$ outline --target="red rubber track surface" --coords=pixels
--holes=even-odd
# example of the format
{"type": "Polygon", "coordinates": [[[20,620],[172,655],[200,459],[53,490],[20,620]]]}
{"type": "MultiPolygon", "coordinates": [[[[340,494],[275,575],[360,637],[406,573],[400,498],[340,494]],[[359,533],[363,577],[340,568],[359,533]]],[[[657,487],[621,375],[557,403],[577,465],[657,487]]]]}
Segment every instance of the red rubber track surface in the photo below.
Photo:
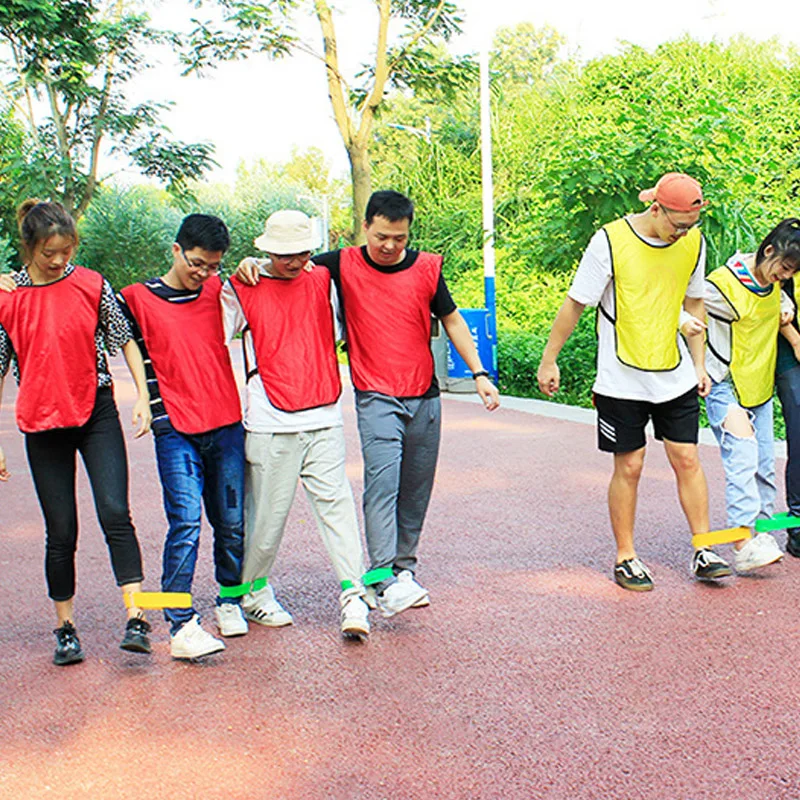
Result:
{"type": "MultiPolygon", "coordinates": [[[[690,543],[671,471],[659,443],[650,443],[637,517],[637,550],[654,571],[657,589],[647,595],[624,592],[610,580],[613,552],[605,500],[611,458],[596,451],[593,427],[504,410],[489,415],[478,406],[445,398],[442,452],[436,486],[420,551],[420,579],[431,591],[432,605],[386,621],[372,613],[373,634],[366,645],[343,642],[338,631],[338,589],[304,497],[299,492],[273,578],[279,596],[294,615],[295,626],[277,630],[251,625],[250,633],[200,664],[170,660],[166,624],[152,611],[154,653],[138,657],[117,649],[125,619],[83,472],[80,479],[81,525],[78,554],[77,624],[87,658],[83,664],[58,669],[51,664],[53,613],[44,588],[42,521],[11,410],[14,392],[8,380],[0,431],[14,477],[0,492],[0,798],[387,798],[505,798],[717,800],[800,799],[797,561],[790,558],[756,576],[731,578],[719,586],[696,584],[689,575],[690,543]]],[[[129,441],[132,506],[143,549],[149,590],[158,590],[165,523],[151,440],[129,441]]],[[[214,590],[210,531],[205,528],[194,595],[211,631],[214,590]]],[[[712,492],[712,527],[726,527],[720,459],[713,447],[700,449],[712,492]]],[[[360,497],[360,455],[350,394],[344,400],[349,475],[360,497]]],[[[116,362],[122,422],[128,431],[133,389],[116,362]]]]}

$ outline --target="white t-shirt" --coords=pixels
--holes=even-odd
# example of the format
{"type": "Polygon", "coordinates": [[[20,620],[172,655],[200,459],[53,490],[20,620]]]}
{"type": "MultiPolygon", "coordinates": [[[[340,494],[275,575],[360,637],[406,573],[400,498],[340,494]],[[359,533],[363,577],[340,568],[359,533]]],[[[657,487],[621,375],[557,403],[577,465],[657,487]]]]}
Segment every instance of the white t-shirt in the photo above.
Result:
{"type": "MultiPolygon", "coordinates": [[[[669,372],[653,372],[641,370],[622,364],[616,356],[614,326],[603,313],[599,313],[597,373],[593,391],[599,394],[620,399],[639,400],[654,403],[663,403],[681,396],[698,384],[693,363],[684,339],[676,333],[680,355],[680,364],[669,372]]],[[[610,243],[605,232],[599,229],[592,238],[582,258],[568,294],[576,302],[593,307],[599,304],[612,318],[616,318],[610,243]]],[[[690,298],[703,298],[706,246],[703,238],[697,265],[690,279],[686,295],[690,298]]],[[[641,237],[647,244],[657,247],[670,246],[659,239],[641,237]]],[[[650,309],[643,309],[641,313],[650,313],[650,309]]]]}
{"type": "MultiPolygon", "coordinates": [[[[282,411],[271,404],[260,376],[256,373],[246,384],[245,411],[243,424],[247,431],[257,433],[298,433],[343,425],[340,402],[301,411],[291,412],[282,411]]],[[[246,328],[247,322],[237,296],[230,282],[226,280],[221,295],[225,335],[228,344],[237,333],[242,332],[247,361],[251,369],[256,369],[257,363],[252,334],[246,328]]],[[[336,328],[335,334],[337,339],[341,338],[338,320],[338,299],[333,282],[331,282],[331,300],[336,328]]],[[[261,280],[275,278],[262,269],[261,280]]]]}

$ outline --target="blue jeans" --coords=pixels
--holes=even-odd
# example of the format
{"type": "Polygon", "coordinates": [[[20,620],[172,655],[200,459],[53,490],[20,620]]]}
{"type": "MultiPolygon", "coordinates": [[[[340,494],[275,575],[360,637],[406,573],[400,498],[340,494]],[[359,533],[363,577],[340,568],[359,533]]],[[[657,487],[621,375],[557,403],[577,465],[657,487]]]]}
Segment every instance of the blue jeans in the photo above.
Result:
{"type": "Polygon", "coordinates": [[[729,380],[713,384],[710,394],[706,399],[706,409],[710,425],[719,443],[726,479],[725,495],[729,527],[752,526],[758,518],[770,518],[774,512],[776,489],[774,460],[773,406],[772,399],[757,407],[746,410],[756,436],[743,438],[734,435],[723,427],[730,406],[740,406],[729,380]]]}
{"type": "MultiPolygon", "coordinates": [[[[163,555],[162,592],[190,592],[197,558],[203,505],[214,532],[214,556],[216,581],[222,586],[237,586],[240,582],[243,556],[244,432],[240,423],[200,434],[190,435],[180,433],[171,428],[155,432],[155,446],[165,510],[169,525],[163,555]]],[[[197,613],[192,609],[165,609],[165,617],[171,624],[171,634],[175,632],[197,613]]],[[[240,601],[236,599],[218,599],[216,603],[240,601]]]]}
{"type": "MultiPolygon", "coordinates": [[[[787,458],[785,476],[785,484],[787,504],[789,510],[793,516],[800,516],[800,364],[776,376],[777,392],[781,402],[786,431],[787,458]]],[[[791,529],[796,532],[800,529],[791,529]]]]}

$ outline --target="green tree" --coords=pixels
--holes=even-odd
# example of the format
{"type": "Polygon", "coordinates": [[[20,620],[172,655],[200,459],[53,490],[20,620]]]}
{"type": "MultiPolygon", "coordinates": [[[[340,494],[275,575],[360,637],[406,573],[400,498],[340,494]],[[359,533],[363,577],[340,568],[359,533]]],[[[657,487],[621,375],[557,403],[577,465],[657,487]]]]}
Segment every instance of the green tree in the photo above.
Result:
{"type": "MultiPolygon", "coordinates": [[[[61,198],[67,208],[78,218],[86,211],[102,178],[99,167],[105,147],[126,156],[142,173],[162,181],[173,195],[186,199],[189,181],[199,178],[213,164],[211,144],[188,144],[173,140],[160,118],[168,104],[156,102],[130,103],[125,96],[126,85],[135,74],[145,68],[144,47],[154,44],[175,44],[175,36],[151,28],[146,14],[129,12],[124,0],[0,0],[0,40],[5,50],[3,61],[7,78],[2,88],[28,130],[29,144],[25,151],[31,170],[61,198]]],[[[19,194],[28,193],[37,186],[20,185],[19,194]]]]}
{"type": "Polygon", "coordinates": [[[220,60],[239,58],[253,51],[281,56],[298,49],[319,56],[324,65],[331,108],[350,161],[353,208],[353,230],[356,241],[362,241],[361,222],[371,189],[373,129],[387,91],[393,87],[414,91],[433,88],[454,93],[465,84],[475,71],[471,59],[450,56],[439,44],[460,32],[460,11],[450,0],[376,0],[378,36],[370,43],[373,55],[355,76],[346,76],[341,69],[333,7],[325,0],[287,0],[266,4],[258,0],[217,0],[223,16],[222,23],[197,20],[190,50],[186,55],[187,71],[202,69],[220,60]],[[318,53],[293,33],[292,14],[311,11],[318,20],[322,36],[322,52],[318,53]],[[392,23],[401,30],[397,36],[390,38],[389,28],[392,23]]]}

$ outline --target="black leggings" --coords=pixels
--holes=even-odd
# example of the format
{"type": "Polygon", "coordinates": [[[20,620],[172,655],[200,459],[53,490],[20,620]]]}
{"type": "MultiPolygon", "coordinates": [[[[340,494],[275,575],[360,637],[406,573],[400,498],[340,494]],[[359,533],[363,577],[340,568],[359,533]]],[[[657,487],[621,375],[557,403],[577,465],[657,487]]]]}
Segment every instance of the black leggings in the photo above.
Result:
{"type": "Polygon", "coordinates": [[[76,453],[80,451],[90,481],[99,521],[105,536],[117,585],[140,582],[143,577],[140,549],[131,520],[128,498],[128,467],[124,440],[111,388],[99,388],[90,419],[82,427],[57,429],[26,435],[26,451],[35,487],[44,516],[46,529],[45,569],[49,595],[55,601],[67,601],[75,594],[75,555],[78,531],[76,496],[76,453]]]}

